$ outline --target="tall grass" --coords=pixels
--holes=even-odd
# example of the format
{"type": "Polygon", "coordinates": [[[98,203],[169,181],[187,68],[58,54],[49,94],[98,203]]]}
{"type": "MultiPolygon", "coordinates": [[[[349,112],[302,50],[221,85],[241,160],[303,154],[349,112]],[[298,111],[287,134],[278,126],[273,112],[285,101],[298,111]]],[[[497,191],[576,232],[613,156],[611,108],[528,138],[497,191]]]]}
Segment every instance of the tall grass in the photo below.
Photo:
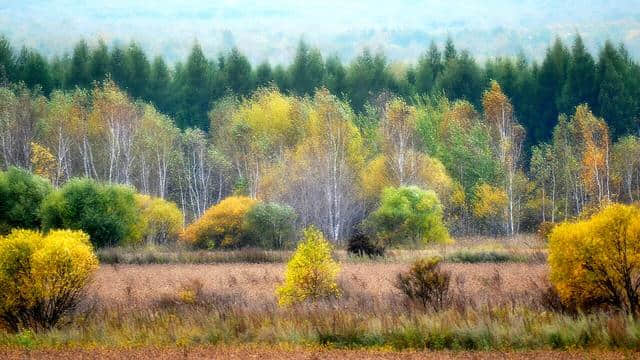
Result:
{"type": "Polygon", "coordinates": [[[425,310],[396,295],[373,299],[350,284],[342,284],[344,296],[337,300],[304,304],[288,308],[279,308],[273,299],[250,300],[241,293],[218,294],[205,292],[199,283],[191,281],[176,288],[176,292],[157,299],[142,307],[132,299],[109,304],[97,298],[86,302],[84,308],[70,318],[68,324],[53,330],[35,333],[27,331],[15,334],[0,331],[0,346],[27,348],[72,347],[113,347],[164,346],[175,347],[224,344],[282,344],[322,346],[334,348],[367,348],[451,350],[494,350],[599,348],[636,349],[640,348],[640,321],[613,313],[574,314],[550,306],[542,284],[522,293],[510,293],[497,290],[491,297],[471,298],[459,289],[453,289],[454,298],[446,309],[441,311],[425,310]]]}

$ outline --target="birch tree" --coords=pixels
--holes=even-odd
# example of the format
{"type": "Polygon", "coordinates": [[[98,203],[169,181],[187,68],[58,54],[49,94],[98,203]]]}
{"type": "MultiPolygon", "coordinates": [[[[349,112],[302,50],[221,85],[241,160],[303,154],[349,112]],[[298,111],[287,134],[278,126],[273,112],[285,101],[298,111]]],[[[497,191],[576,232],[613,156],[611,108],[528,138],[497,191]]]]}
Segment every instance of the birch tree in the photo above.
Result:
{"type": "Polygon", "coordinates": [[[508,222],[507,226],[510,234],[514,236],[517,225],[514,222],[514,208],[516,196],[514,193],[514,182],[516,174],[520,167],[520,159],[524,137],[524,128],[519,124],[515,118],[514,111],[510,101],[504,93],[496,81],[492,81],[489,89],[484,92],[482,101],[483,103],[485,119],[492,129],[494,140],[494,146],[504,170],[506,176],[505,189],[508,198],[507,205],[508,222]]]}

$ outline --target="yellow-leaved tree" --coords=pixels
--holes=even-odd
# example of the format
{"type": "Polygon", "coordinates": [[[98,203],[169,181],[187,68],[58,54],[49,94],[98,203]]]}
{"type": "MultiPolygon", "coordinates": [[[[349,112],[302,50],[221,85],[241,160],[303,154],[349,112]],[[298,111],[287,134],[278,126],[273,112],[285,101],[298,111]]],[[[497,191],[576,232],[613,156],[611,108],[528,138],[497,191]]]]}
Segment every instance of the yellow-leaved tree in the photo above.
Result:
{"type": "Polygon", "coordinates": [[[45,329],[55,326],[61,318],[73,310],[81,299],[85,288],[92,275],[98,267],[98,261],[94,253],[87,234],[81,231],[61,230],[52,231],[45,235],[37,231],[25,230],[14,230],[8,236],[0,238],[0,299],[0,325],[16,332],[22,328],[45,329]]]}
{"type": "Polygon", "coordinates": [[[508,196],[504,189],[484,183],[477,186],[474,193],[475,197],[473,205],[473,214],[478,218],[484,221],[491,231],[496,231],[500,229],[500,227],[504,227],[506,214],[505,208],[508,203],[508,196]]]}
{"type": "Polygon", "coordinates": [[[31,142],[31,158],[30,160],[33,167],[33,172],[38,175],[47,179],[52,180],[55,178],[56,172],[56,160],[49,150],[45,147],[35,142],[31,142]]]}
{"type": "Polygon", "coordinates": [[[632,205],[611,204],[588,219],[574,222],[566,222],[556,226],[549,235],[549,256],[550,278],[563,301],[568,305],[585,310],[595,306],[609,305],[635,315],[640,315],[640,208],[632,205]]]}
{"type": "Polygon", "coordinates": [[[303,238],[286,267],[284,283],[275,290],[280,306],[287,306],[306,301],[313,301],[340,296],[340,291],[337,284],[337,277],[341,267],[332,258],[332,248],[330,244],[324,237],[323,233],[317,228],[310,226],[303,231],[303,238]]]}
{"type": "Polygon", "coordinates": [[[243,225],[245,214],[259,201],[243,196],[231,196],[226,198],[219,203],[207,209],[201,217],[185,228],[181,235],[181,240],[186,243],[201,248],[228,247],[237,247],[243,245],[243,239],[246,234],[243,230],[243,225]]]}
{"type": "Polygon", "coordinates": [[[175,241],[178,237],[184,226],[184,218],[183,214],[175,203],[160,198],[152,197],[148,195],[136,194],[135,197],[137,206],[140,211],[140,218],[138,224],[138,229],[141,235],[141,239],[146,242],[153,244],[164,244],[175,241]]]}

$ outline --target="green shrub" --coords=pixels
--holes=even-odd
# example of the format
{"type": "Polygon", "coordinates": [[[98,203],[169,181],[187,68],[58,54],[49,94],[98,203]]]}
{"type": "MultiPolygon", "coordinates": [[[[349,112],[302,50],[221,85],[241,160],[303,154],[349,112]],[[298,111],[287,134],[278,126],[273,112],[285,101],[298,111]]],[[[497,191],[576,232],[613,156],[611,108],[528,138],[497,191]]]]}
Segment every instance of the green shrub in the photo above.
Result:
{"type": "Polygon", "coordinates": [[[137,226],[139,222],[139,211],[136,205],[133,189],[124,186],[101,184],[89,179],[75,179],[70,181],[57,191],[50,194],[43,203],[41,209],[44,230],[57,229],[70,229],[81,230],[87,233],[90,237],[92,244],[97,247],[132,244],[138,242],[141,235],[137,226]]]}
{"type": "Polygon", "coordinates": [[[281,307],[306,301],[314,301],[325,298],[336,297],[340,295],[337,283],[337,277],[340,269],[338,264],[332,258],[332,247],[324,237],[321,231],[314,227],[310,227],[304,230],[303,237],[291,259],[288,263],[284,274],[285,278],[284,282],[276,291],[281,307]]]}
{"type": "Polygon", "coordinates": [[[258,203],[249,210],[245,217],[244,227],[250,237],[251,245],[271,249],[281,249],[290,246],[294,240],[294,224],[297,217],[294,210],[290,206],[273,203],[258,203]]]}
{"type": "Polygon", "coordinates": [[[374,235],[380,247],[404,245],[414,247],[419,247],[431,242],[440,242],[445,243],[451,241],[448,231],[443,222],[443,210],[435,192],[423,190],[415,186],[409,186],[396,188],[388,187],[383,192],[380,205],[366,220],[365,225],[374,235]]]}
{"type": "Polygon", "coordinates": [[[98,262],[88,238],[87,234],[79,231],[61,230],[51,232],[45,236],[38,232],[30,230],[15,230],[7,236],[0,239],[0,302],[0,325],[16,332],[22,328],[45,329],[55,326],[61,318],[74,309],[82,298],[84,288],[98,266],[98,262]]]}
{"type": "Polygon", "coordinates": [[[0,234],[8,234],[13,228],[32,229],[38,229],[41,225],[41,217],[39,213],[39,209],[42,202],[48,194],[53,190],[48,180],[22,169],[12,167],[4,172],[0,172],[0,234]]]}

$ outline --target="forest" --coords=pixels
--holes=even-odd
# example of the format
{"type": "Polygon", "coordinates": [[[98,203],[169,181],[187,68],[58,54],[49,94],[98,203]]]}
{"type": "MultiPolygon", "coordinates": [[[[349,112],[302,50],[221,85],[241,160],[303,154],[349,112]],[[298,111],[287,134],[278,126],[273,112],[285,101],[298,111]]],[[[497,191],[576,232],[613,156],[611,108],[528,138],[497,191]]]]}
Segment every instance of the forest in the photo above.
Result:
{"type": "Polygon", "coordinates": [[[550,45],[541,65],[521,57],[491,59],[482,66],[449,39],[442,49],[432,43],[417,63],[402,68],[366,50],[348,65],[323,54],[301,41],[289,67],[264,63],[255,67],[237,50],[208,59],[196,43],[187,59],[170,67],[160,57],[150,60],[135,42],[125,48],[89,47],[84,40],[75,45],[72,55],[48,59],[29,49],[14,50],[6,38],[0,39],[1,111],[2,166],[32,169],[59,187],[72,178],[85,177],[103,182],[131,185],[140,192],[178,203],[187,224],[229,195],[241,195],[294,207],[297,229],[315,223],[337,242],[346,241],[373,209],[386,186],[416,185],[435,191],[443,204],[446,220],[454,234],[508,234],[536,230],[541,223],[569,219],[606,201],[634,202],[640,195],[640,66],[628,55],[623,44],[606,43],[595,58],[586,50],[578,34],[570,48],[559,40],[550,45]]]}
{"type": "Polygon", "coordinates": [[[135,41],[125,47],[76,43],[71,54],[49,57],[27,47],[17,50],[5,36],[0,39],[0,289],[0,357],[167,357],[247,356],[263,352],[265,357],[289,358],[315,352],[326,358],[369,355],[374,358],[423,357],[422,351],[534,351],[510,357],[554,357],[556,350],[577,350],[577,358],[602,351],[601,358],[637,356],[640,338],[640,66],[622,44],[606,41],[595,55],[589,52],[578,34],[569,45],[556,38],[539,62],[524,57],[495,57],[481,63],[451,40],[428,46],[415,64],[392,62],[383,53],[365,50],[347,64],[301,41],[289,65],[253,64],[236,48],[221,54],[205,54],[196,41],[188,58],[171,64],[159,56],[151,59],[135,41]]]}

